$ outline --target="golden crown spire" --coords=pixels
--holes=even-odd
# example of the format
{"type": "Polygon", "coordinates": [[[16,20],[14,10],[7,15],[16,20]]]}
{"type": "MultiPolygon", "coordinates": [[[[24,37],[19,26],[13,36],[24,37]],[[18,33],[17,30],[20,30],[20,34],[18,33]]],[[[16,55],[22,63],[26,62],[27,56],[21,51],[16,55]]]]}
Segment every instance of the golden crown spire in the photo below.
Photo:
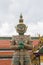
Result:
{"type": "Polygon", "coordinates": [[[21,13],[20,16],[19,23],[22,24],[23,24],[23,17],[21,13]]]}

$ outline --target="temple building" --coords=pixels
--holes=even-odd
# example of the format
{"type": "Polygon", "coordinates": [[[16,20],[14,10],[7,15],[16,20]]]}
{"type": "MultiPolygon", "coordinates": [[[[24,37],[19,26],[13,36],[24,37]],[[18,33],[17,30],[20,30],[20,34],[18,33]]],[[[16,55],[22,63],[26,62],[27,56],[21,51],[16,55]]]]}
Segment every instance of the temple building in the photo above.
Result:
{"type": "MultiPolygon", "coordinates": [[[[22,15],[20,15],[19,24],[16,26],[16,30],[19,35],[18,36],[16,35],[15,37],[13,34],[12,37],[0,37],[0,65],[11,65],[12,64],[12,59],[13,59],[14,54],[17,54],[15,53],[15,49],[20,51],[21,54],[21,51],[23,52],[21,49],[24,49],[24,44],[21,43],[27,43],[27,44],[31,44],[31,47],[25,46],[25,48],[26,50],[25,50],[27,52],[27,50],[29,50],[29,53],[31,57],[31,59],[28,59],[30,61],[31,61],[29,64],[27,64],[28,65],[31,64],[31,62],[35,65],[37,64],[37,65],[41,65],[41,63],[43,63],[43,37],[42,37],[39,35],[39,37],[31,37],[31,40],[30,40],[30,35],[24,35],[25,32],[27,31],[28,29],[27,29],[27,26],[24,24],[22,15]],[[19,46],[18,47],[15,47],[13,45],[18,45],[17,43],[19,43],[19,46]],[[12,44],[14,44],[12,45],[12,44]],[[32,47],[32,46],[34,46],[32,47]],[[12,47],[11,47],[12,46],[12,47]],[[13,48],[14,47],[14,48],[13,48]],[[21,51],[20,50],[21,50],[21,51]]],[[[16,60],[15,62],[17,62],[16,60]]],[[[25,60],[27,62],[27,61],[25,60]]],[[[21,63],[23,65],[22,63],[21,63]]],[[[18,51],[17,51],[18,52],[18,51]]],[[[25,52],[24,52],[25,53],[25,52]]],[[[19,53],[18,54],[19,54],[19,53]]],[[[17,56],[17,55],[16,55],[17,56]]],[[[24,57],[25,58],[25,57],[24,57]]],[[[30,57],[29,57],[30,58],[30,57]]],[[[21,58],[20,59],[21,59],[21,58]]],[[[14,59],[15,60],[15,59],[14,59]]],[[[17,64],[16,65],[17,65],[17,64]]]]}

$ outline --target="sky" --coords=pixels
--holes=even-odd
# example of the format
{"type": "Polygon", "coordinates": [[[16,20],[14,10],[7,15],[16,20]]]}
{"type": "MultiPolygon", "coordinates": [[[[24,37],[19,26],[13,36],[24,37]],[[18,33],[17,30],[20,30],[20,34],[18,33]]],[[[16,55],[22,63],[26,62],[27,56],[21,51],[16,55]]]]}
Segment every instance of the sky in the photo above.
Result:
{"type": "Polygon", "coordinates": [[[17,35],[17,33],[15,29],[16,24],[17,25],[19,21],[19,17],[21,13],[22,13],[24,21],[24,22],[28,27],[27,32],[25,34],[33,36],[38,36],[38,34],[43,35],[43,0],[0,0],[0,36],[8,36],[17,35]]]}

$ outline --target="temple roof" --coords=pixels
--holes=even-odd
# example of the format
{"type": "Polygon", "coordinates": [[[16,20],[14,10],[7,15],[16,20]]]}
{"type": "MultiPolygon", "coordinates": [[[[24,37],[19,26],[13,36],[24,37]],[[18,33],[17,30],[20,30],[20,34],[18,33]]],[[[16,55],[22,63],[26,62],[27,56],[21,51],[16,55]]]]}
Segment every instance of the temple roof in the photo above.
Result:
{"type": "MultiPolygon", "coordinates": [[[[12,58],[14,51],[14,50],[10,48],[11,44],[11,42],[10,42],[12,38],[13,37],[0,37],[0,65],[11,65],[12,58]]],[[[32,44],[35,46],[37,46],[39,41],[38,38],[39,37],[31,37],[33,42],[32,44]]]]}

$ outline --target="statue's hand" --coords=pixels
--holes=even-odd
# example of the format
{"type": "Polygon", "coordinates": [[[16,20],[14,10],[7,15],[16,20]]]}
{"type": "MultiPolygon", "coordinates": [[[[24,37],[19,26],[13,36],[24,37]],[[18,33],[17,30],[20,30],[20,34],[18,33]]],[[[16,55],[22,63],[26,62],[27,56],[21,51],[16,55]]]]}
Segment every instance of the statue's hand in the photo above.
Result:
{"type": "Polygon", "coordinates": [[[32,45],[28,44],[24,44],[24,48],[27,49],[32,49],[33,48],[32,45]]]}
{"type": "Polygon", "coordinates": [[[18,49],[18,45],[11,45],[11,48],[15,50],[18,49]]]}
{"type": "Polygon", "coordinates": [[[23,43],[19,43],[18,48],[20,49],[24,49],[24,44],[23,43]]]}

